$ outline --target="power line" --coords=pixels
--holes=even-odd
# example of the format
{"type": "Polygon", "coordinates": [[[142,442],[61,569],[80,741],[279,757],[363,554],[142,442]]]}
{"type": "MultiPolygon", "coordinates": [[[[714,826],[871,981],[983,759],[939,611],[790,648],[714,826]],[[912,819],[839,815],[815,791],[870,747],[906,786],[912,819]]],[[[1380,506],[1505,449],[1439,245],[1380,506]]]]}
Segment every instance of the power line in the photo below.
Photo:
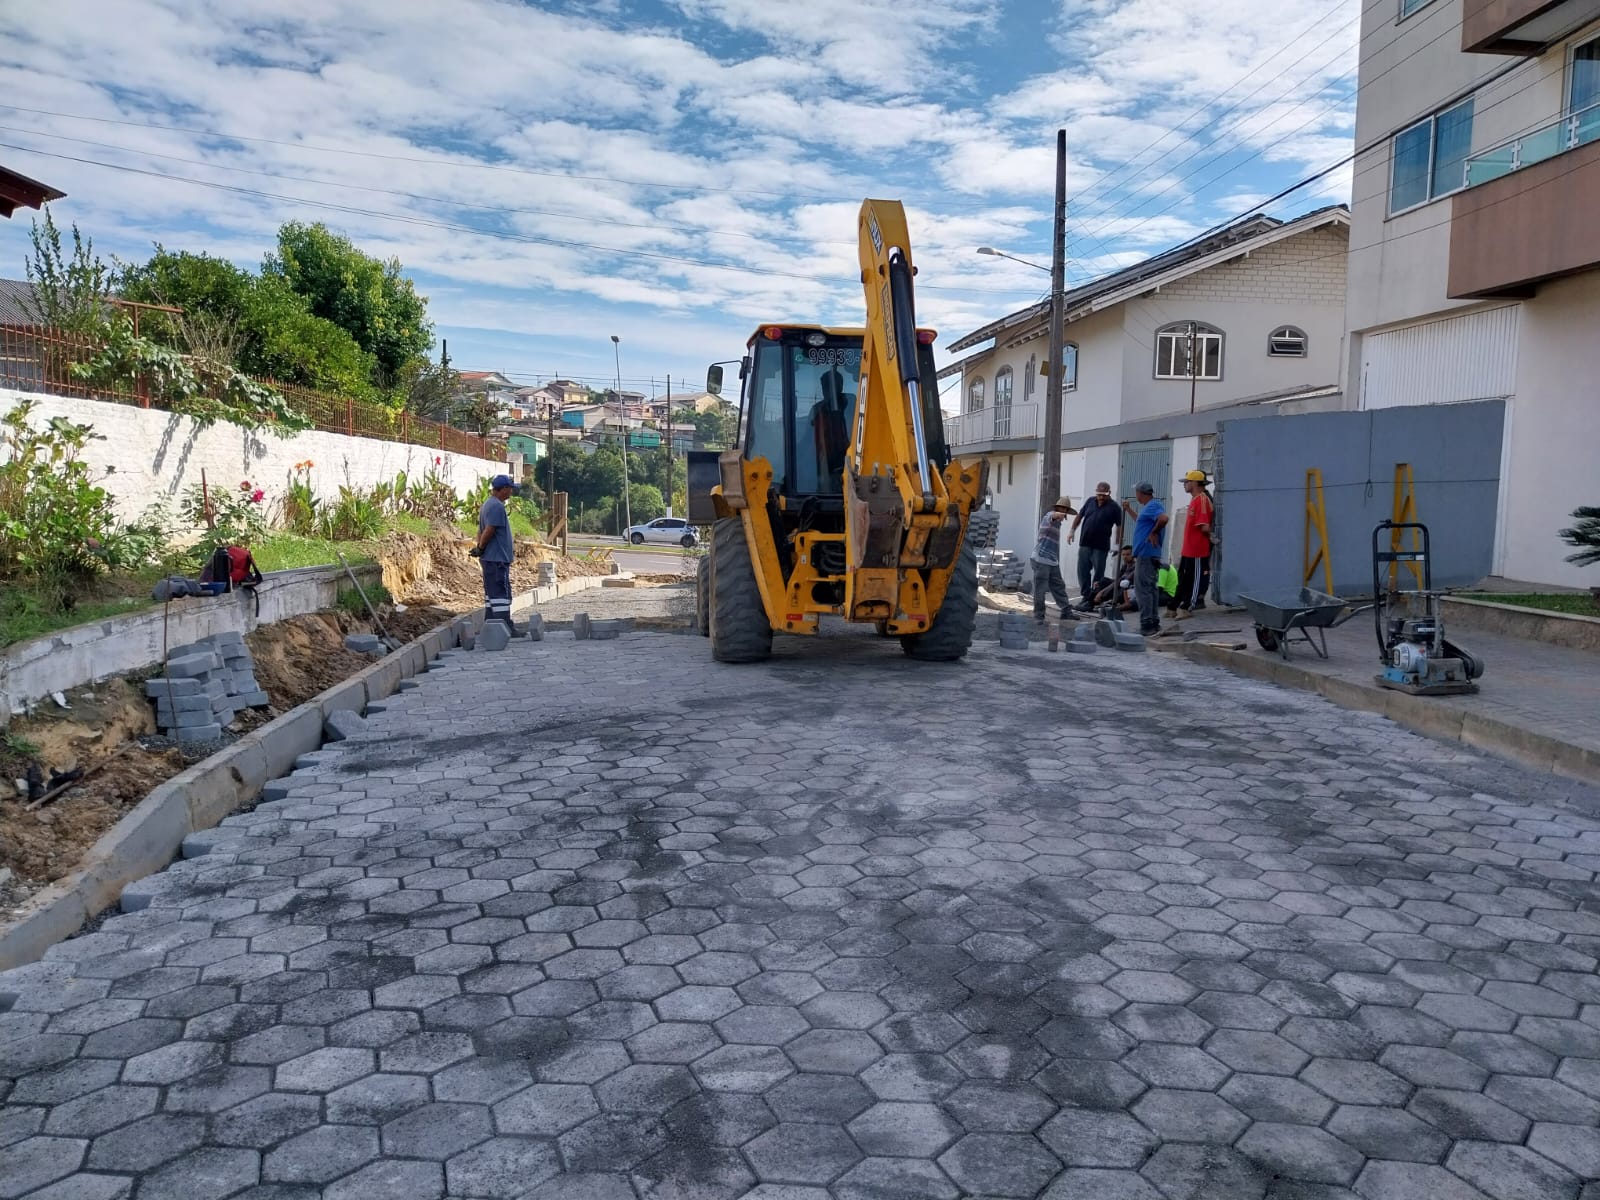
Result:
{"type": "MultiPolygon", "coordinates": [[[[832,279],[772,269],[709,261],[633,248],[608,247],[586,242],[505,231],[483,230],[465,224],[333,203],[195,178],[0,142],[1,148],[104,169],[199,186],[235,194],[302,205],[359,216],[457,232],[489,240],[510,241],[593,252],[773,278],[784,278],[830,285],[846,282],[844,278],[832,279]]],[[[919,290],[995,295],[1027,294],[1032,289],[972,288],[949,285],[919,284],[919,290]]]]}

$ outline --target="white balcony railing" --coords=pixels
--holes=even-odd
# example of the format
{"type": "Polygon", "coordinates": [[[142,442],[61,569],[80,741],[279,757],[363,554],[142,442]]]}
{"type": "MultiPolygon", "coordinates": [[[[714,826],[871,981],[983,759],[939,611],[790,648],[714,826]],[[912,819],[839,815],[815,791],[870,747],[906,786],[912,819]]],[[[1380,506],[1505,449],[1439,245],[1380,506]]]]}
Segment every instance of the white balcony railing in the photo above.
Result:
{"type": "Polygon", "coordinates": [[[1039,437],[1039,418],[1040,406],[1036,403],[1013,404],[986,408],[945,419],[946,444],[955,447],[999,440],[1039,437]]]}
{"type": "Polygon", "coordinates": [[[1600,139],[1600,104],[1594,104],[1544,125],[1519,137],[1469,157],[1464,164],[1464,187],[1472,187],[1500,177],[1600,139]]]}

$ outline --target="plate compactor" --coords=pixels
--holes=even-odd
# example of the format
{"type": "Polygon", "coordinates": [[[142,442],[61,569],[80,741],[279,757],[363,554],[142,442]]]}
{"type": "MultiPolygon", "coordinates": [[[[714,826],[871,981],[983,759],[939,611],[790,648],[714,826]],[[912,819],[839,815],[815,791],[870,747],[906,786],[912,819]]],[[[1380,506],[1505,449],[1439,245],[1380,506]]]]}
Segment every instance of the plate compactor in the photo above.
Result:
{"type": "Polygon", "coordinates": [[[1476,693],[1484,664],[1446,638],[1440,601],[1445,592],[1433,589],[1431,577],[1431,542],[1426,524],[1385,520],[1373,532],[1373,571],[1376,629],[1383,669],[1375,681],[1382,687],[1415,695],[1432,696],[1476,693]],[[1417,590],[1397,590],[1399,566],[1405,564],[1422,583],[1417,590]],[[1412,549],[1399,548],[1404,531],[1414,531],[1412,549]],[[1380,536],[1389,535],[1389,549],[1380,549],[1380,536]],[[1391,571],[1389,580],[1381,578],[1386,567],[1391,571]]]}

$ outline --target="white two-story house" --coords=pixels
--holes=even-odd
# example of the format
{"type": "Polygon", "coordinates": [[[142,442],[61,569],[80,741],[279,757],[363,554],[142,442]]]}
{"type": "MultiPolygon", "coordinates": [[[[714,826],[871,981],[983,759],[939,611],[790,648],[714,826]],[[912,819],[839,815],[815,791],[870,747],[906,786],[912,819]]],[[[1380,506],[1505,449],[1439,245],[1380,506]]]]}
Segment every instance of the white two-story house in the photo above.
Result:
{"type": "MultiPolygon", "coordinates": [[[[1067,292],[1061,461],[1062,491],[1078,503],[1104,479],[1118,497],[1132,497],[1135,484],[1148,479],[1167,503],[1183,493],[1177,482],[1189,469],[1209,469],[1219,420],[1237,417],[1340,408],[1349,211],[1331,206],[1286,222],[1260,215],[1067,292]]],[[[1025,555],[1032,550],[1038,514],[1046,378],[1039,368],[1049,359],[1048,301],[997,320],[955,340],[948,349],[957,353],[984,345],[944,370],[942,378],[960,374],[960,414],[947,420],[947,440],[956,455],[989,459],[991,504],[1001,515],[998,545],[1025,555]]]]}
{"type": "Polygon", "coordinates": [[[1386,0],[1363,8],[1347,311],[1349,407],[1368,409],[1498,399],[1506,401],[1493,573],[1534,583],[1579,586],[1600,583],[1600,574],[1565,561],[1572,550],[1558,536],[1574,506],[1600,504],[1600,465],[1596,449],[1600,363],[1600,0],[1386,0]]]}

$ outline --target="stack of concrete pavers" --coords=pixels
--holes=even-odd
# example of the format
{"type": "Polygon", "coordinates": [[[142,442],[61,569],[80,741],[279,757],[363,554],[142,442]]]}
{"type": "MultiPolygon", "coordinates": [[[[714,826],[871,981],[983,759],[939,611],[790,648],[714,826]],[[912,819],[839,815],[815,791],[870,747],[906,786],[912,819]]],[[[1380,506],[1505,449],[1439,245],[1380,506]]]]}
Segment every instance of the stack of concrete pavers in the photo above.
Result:
{"type": "Polygon", "coordinates": [[[345,647],[358,653],[382,656],[388,652],[383,640],[377,635],[372,633],[348,634],[345,638],[345,647]]]}
{"type": "Polygon", "coordinates": [[[978,551],[993,548],[998,534],[1000,515],[992,510],[981,509],[971,512],[968,521],[968,540],[978,551]]]}
{"type": "Polygon", "coordinates": [[[1002,648],[1025,650],[1029,647],[1028,637],[1030,618],[1023,614],[1004,613],[999,616],[999,624],[1000,644],[1002,648]]]}
{"type": "Polygon", "coordinates": [[[553,587],[556,583],[556,564],[552,561],[542,561],[537,564],[537,587],[553,587]]]}
{"type": "Polygon", "coordinates": [[[215,740],[243,709],[266,707],[270,700],[253,674],[253,661],[240,633],[228,631],[169,651],[164,677],[148,680],[145,694],[155,702],[159,730],[179,743],[215,740]]]}
{"type": "Polygon", "coordinates": [[[991,591],[1016,591],[1020,586],[1028,565],[1014,551],[989,549],[977,551],[979,581],[991,591]]]}

